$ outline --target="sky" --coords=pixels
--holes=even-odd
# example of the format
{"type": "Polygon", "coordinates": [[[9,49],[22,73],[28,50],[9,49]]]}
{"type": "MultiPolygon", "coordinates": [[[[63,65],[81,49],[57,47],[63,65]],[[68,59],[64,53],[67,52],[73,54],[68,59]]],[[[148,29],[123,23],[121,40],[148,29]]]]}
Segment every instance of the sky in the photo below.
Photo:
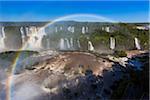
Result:
{"type": "MultiPolygon", "coordinates": [[[[139,1],[132,0],[134,1],[127,0],[129,1],[118,1],[120,0],[112,1],[108,0],[104,1],[97,1],[99,0],[92,1],[88,0],[88,1],[83,0],[81,1],[73,1],[69,0],[65,1],[61,0],[57,1],[32,1],[23,1],[17,0],[19,1],[0,1],[0,21],[50,21],[56,19],[60,17],[76,14],[90,14],[100,16],[113,20],[121,22],[149,22],[149,1],[147,0],[139,1]]],[[[85,18],[87,20],[89,19],[87,18],[85,18]]],[[[84,18],[82,18],[83,21],[84,19],[84,18]]],[[[80,17],[77,18],[80,19],[80,17]]]]}

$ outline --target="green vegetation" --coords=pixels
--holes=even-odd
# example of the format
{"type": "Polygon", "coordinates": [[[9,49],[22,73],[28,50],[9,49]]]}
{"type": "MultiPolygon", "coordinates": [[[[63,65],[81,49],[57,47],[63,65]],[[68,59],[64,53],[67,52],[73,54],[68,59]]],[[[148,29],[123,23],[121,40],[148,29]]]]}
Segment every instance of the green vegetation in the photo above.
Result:
{"type": "Polygon", "coordinates": [[[94,45],[98,45],[100,43],[107,45],[109,44],[109,42],[110,34],[104,31],[100,30],[95,30],[95,32],[91,34],[90,39],[94,45]]]}
{"type": "Polygon", "coordinates": [[[122,51],[115,51],[114,54],[115,57],[126,57],[127,56],[126,52],[121,50],[122,51]]]}
{"type": "Polygon", "coordinates": [[[109,33],[98,28],[94,30],[96,31],[94,32],[89,36],[94,46],[98,46],[99,44],[103,44],[107,46],[108,48],[109,46],[110,37],[114,37],[116,41],[116,50],[124,50],[133,49],[135,48],[134,39],[136,36],[139,39],[141,46],[143,49],[148,49],[149,45],[149,34],[148,30],[139,30],[135,28],[136,26],[128,24],[123,23],[120,23],[116,24],[116,27],[119,27],[113,31],[114,32],[109,33]]]}
{"type": "Polygon", "coordinates": [[[140,41],[140,43],[144,49],[148,49],[149,45],[149,31],[147,30],[141,30],[135,29],[131,29],[130,31],[134,37],[137,37],[140,41]]]}
{"type": "Polygon", "coordinates": [[[120,27],[123,27],[127,29],[130,36],[130,38],[131,36],[133,40],[136,36],[140,41],[140,45],[141,44],[143,49],[148,49],[149,47],[149,30],[141,30],[134,28],[138,25],[134,24],[122,24],[124,23],[120,24],[119,23],[120,27]]]}
{"type": "Polygon", "coordinates": [[[86,36],[82,34],[81,34],[79,38],[80,43],[83,50],[85,49],[86,51],[87,48],[87,44],[88,46],[87,42],[88,44],[87,36],[86,36]]]}
{"type": "Polygon", "coordinates": [[[102,29],[96,29],[98,30],[94,30],[96,31],[90,35],[90,39],[94,45],[95,46],[99,46],[97,45],[102,44],[108,48],[109,48],[110,42],[110,37],[114,37],[116,41],[116,49],[121,49],[119,48],[126,49],[130,49],[134,47],[134,39],[127,33],[129,32],[125,33],[125,31],[120,29],[118,30],[112,31],[114,32],[109,33],[105,31],[100,30],[102,29]]]}
{"type": "Polygon", "coordinates": [[[0,58],[4,60],[11,61],[11,62],[15,60],[17,56],[18,57],[25,59],[25,58],[30,56],[34,54],[38,54],[38,52],[36,51],[31,51],[25,50],[27,51],[8,51],[0,53],[0,58]]]}

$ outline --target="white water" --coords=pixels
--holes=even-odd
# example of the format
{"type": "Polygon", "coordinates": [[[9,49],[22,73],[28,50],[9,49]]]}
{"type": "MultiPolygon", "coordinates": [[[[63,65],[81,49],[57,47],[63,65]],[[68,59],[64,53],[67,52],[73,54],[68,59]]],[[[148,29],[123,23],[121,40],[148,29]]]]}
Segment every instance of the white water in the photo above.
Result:
{"type": "Polygon", "coordinates": [[[94,51],[94,47],[91,41],[88,41],[88,50],[90,51],[94,51]]]}
{"type": "Polygon", "coordinates": [[[22,26],[20,29],[22,41],[23,46],[25,43],[25,34],[22,26]]]}
{"type": "Polygon", "coordinates": [[[58,32],[58,28],[56,26],[55,28],[55,32],[57,33],[58,32]]]}
{"type": "Polygon", "coordinates": [[[3,26],[1,30],[0,43],[0,49],[5,49],[5,42],[4,44],[5,34],[4,28],[3,26]]]}
{"type": "Polygon", "coordinates": [[[30,34],[27,36],[29,36],[29,40],[26,42],[28,42],[27,45],[28,43],[27,48],[30,49],[41,49],[42,47],[42,39],[45,34],[46,36],[45,29],[44,28],[38,29],[35,27],[31,27],[30,30],[30,34]]]}
{"type": "Polygon", "coordinates": [[[74,45],[73,44],[73,38],[70,38],[70,45],[72,49],[74,45]]]}
{"type": "Polygon", "coordinates": [[[37,32],[36,37],[39,39],[36,40],[36,44],[37,48],[42,48],[42,39],[45,34],[46,36],[45,29],[46,28],[43,28],[41,29],[37,32]]]}
{"type": "Polygon", "coordinates": [[[135,37],[135,45],[138,50],[142,49],[141,48],[138,38],[135,37]]]}
{"type": "Polygon", "coordinates": [[[61,38],[60,41],[60,48],[58,49],[63,50],[67,49],[65,47],[65,42],[63,38],[61,38]]]}
{"type": "Polygon", "coordinates": [[[86,25],[86,33],[88,33],[88,27],[86,25]]]}
{"type": "Polygon", "coordinates": [[[74,27],[73,26],[69,26],[67,29],[69,32],[74,33],[74,27]]]}
{"type": "Polygon", "coordinates": [[[66,37],[65,40],[67,44],[67,49],[70,49],[71,47],[68,39],[66,37]]]}
{"type": "Polygon", "coordinates": [[[115,38],[111,37],[110,38],[110,49],[115,49],[115,38]]]}
{"type": "Polygon", "coordinates": [[[28,37],[29,35],[29,28],[27,27],[25,27],[25,30],[28,37]]]}
{"type": "Polygon", "coordinates": [[[60,30],[63,30],[63,27],[61,25],[60,30]]]}
{"type": "Polygon", "coordinates": [[[89,30],[87,26],[85,27],[83,26],[81,31],[82,31],[83,34],[88,33],[88,29],[89,30]]]}
{"type": "Polygon", "coordinates": [[[85,27],[82,27],[82,33],[85,34],[86,30],[85,32],[85,27]]]}
{"type": "Polygon", "coordinates": [[[78,48],[81,48],[80,42],[81,41],[77,40],[78,48]]]}
{"type": "Polygon", "coordinates": [[[72,28],[72,33],[76,32],[75,31],[75,28],[73,26],[72,28]]]}

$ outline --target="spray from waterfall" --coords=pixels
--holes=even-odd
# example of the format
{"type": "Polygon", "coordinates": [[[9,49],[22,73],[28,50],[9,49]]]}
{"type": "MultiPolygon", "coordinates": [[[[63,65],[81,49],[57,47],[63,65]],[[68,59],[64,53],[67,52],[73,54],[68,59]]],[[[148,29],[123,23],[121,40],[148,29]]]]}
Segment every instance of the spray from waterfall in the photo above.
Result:
{"type": "Polygon", "coordinates": [[[28,34],[29,40],[27,42],[28,46],[27,44],[27,48],[32,49],[41,49],[42,47],[42,39],[45,34],[46,36],[45,29],[46,28],[43,28],[38,31],[39,30],[35,27],[30,27],[29,31],[30,29],[30,34],[28,34]]]}
{"type": "Polygon", "coordinates": [[[141,48],[138,38],[135,37],[134,40],[135,38],[135,45],[138,50],[142,49],[141,48]]]}
{"type": "Polygon", "coordinates": [[[46,42],[47,46],[46,47],[48,50],[50,47],[50,43],[49,39],[46,39],[47,44],[46,42]]]}

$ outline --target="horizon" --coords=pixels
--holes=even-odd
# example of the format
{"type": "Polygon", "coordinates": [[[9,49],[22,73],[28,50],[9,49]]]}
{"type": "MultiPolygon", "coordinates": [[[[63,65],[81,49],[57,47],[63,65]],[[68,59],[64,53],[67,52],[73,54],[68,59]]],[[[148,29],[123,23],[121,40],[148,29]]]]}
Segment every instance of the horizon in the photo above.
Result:
{"type": "MultiPolygon", "coordinates": [[[[133,24],[137,24],[135,23],[140,24],[150,24],[150,22],[106,22],[108,21],[104,22],[98,22],[100,21],[95,22],[89,21],[90,22],[86,21],[76,21],[72,20],[68,20],[66,21],[62,21],[63,22],[77,22],[90,23],[122,23],[133,24]]],[[[53,21],[51,21],[0,21],[0,23],[49,23],[53,21]]],[[[58,21],[58,22],[62,22],[60,21],[58,21]]]]}
{"type": "MultiPolygon", "coordinates": [[[[76,14],[76,15],[81,14],[92,14],[97,16],[101,16],[105,18],[110,19],[114,21],[125,23],[149,23],[149,1],[92,1],[70,1],[72,0],[66,1],[61,1],[63,0],[59,1],[12,1],[0,1],[0,12],[1,10],[0,18],[0,22],[43,22],[52,21],[57,19],[61,17],[68,16],[76,14]]],[[[78,19],[77,20],[87,22],[87,21],[92,22],[102,22],[95,19],[85,18],[76,18],[78,19]]],[[[76,20],[76,19],[72,19],[75,20],[76,20]]]]}

